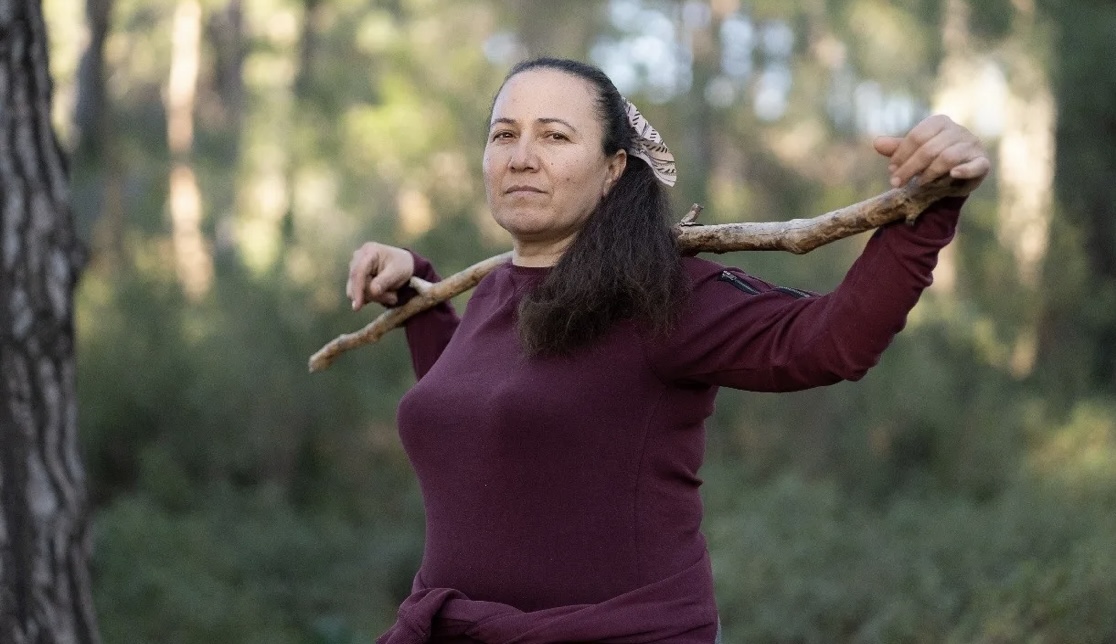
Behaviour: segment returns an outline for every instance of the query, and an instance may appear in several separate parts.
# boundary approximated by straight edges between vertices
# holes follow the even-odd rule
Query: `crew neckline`
[[[538,267],[517,265],[509,261],[507,265],[512,274],[524,276],[544,276],[550,272],[553,268],[553,266],[546,266]]]

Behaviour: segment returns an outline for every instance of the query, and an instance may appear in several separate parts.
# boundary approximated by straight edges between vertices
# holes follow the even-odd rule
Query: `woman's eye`
[[[552,132],[547,136],[554,140],[569,140],[567,136],[560,132]]]
[[[504,139],[511,138],[512,133],[508,131],[498,131],[493,133],[491,137],[492,140]]]

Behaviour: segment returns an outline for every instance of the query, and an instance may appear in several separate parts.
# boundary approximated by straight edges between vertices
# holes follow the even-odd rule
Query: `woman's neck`
[[[513,247],[512,263],[517,266],[530,267],[548,267],[556,265],[572,241],[573,237],[549,243],[531,243],[515,240]]]

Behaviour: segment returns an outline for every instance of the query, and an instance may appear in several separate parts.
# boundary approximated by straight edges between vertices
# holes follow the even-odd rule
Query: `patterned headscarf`
[[[645,161],[651,168],[659,181],[669,187],[674,187],[676,180],[676,171],[674,157],[665,144],[660,134],[654,129],[629,100],[625,99],[625,104],[627,116],[634,133],[633,147],[627,150],[628,153]]]

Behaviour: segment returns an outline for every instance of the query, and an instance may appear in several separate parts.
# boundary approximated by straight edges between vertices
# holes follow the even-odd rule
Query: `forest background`
[[[865,380],[797,394],[722,393],[709,429],[704,495],[719,603],[728,642],[1106,642],[1116,640],[1116,145],[1116,7],[1106,0],[688,0],[381,0],[46,0],[57,128],[71,155],[74,216],[91,253],[77,295],[80,427],[95,515],[94,592],[105,642],[369,642],[390,623],[421,556],[423,520],[419,491],[394,432],[394,406],[413,379],[401,334],[346,356],[323,375],[307,375],[306,358],[326,341],[370,319],[350,312],[343,290],[350,253],[366,238],[414,247],[447,274],[510,247],[485,210],[480,164],[491,97],[509,66],[527,55],[554,54],[596,61],[658,127],[680,161],[676,209],[702,202],[705,222],[810,217],[886,190],[886,164],[870,151],[872,134],[901,133],[928,113],[945,112],[981,136],[994,157],[995,173],[967,204],[960,232],[905,330]],[[719,258],[778,283],[821,291],[834,287],[865,241],[862,235],[800,257],[754,253]]]

